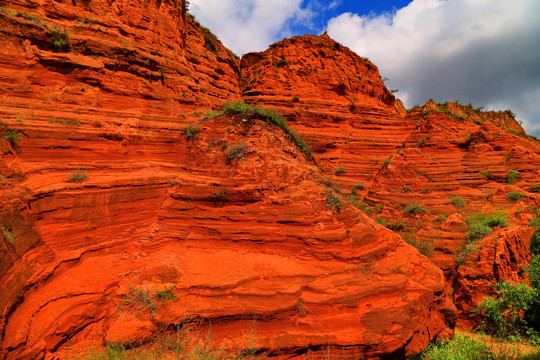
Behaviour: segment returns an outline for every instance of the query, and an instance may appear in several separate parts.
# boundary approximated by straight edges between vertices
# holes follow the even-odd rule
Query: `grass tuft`
[[[327,196],[327,206],[330,210],[338,212],[342,210],[343,204],[342,200],[336,195],[334,193],[331,189],[327,189],[324,194]]]
[[[128,293],[121,295],[124,301],[123,305],[126,306],[138,316],[142,312],[149,310],[153,312],[156,308],[155,304],[151,296],[148,291],[136,288],[130,286]]]
[[[450,204],[457,208],[461,208],[465,207],[467,203],[462,197],[456,196],[457,197],[453,197],[450,201]]]
[[[516,346],[501,344],[490,344],[485,341],[479,340],[456,333],[454,339],[444,343],[438,344],[433,344],[418,358],[433,360],[536,360],[540,359],[540,352],[538,351],[531,353],[524,353]]]
[[[517,202],[521,200],[525,195],[523,192],[517,191],[511,191],[506,194],[506,199],[512,201]]]
[[[309,157],[311,157],[311,153],[309,147],[302,137],[295,131],[289,127],[287,120],[282,116],[276,112],[260,106],[247,104],[241,100],[236,102],[232,102],[226,103],[220,111],[208,113],[205,118],[212,118],[226,114],[236,115],[240,114],[247,119],[257,118],[271,123],[276,125],[285,131],[300,150]]]
[[[402,234],[402,238],[405,242],[414,247],[422,254],[430,259],[433,255],[434,247],[434,242],[433,240],[423,241],[419,240],[413,235],[409,233]]]
[[[6,240],[12,243],[15,241],[17,236],[11,231],[3,226],[1,227],[1,231],[3,235]]]
[[[469,225],[470,229],[467,235],[467,242],[472,243],[477,241],[487,236],[492,232],[494,227],[505,227],[510,225],[508,218],[508,214],[501,212],[497,212],[489,214],[481,212],[468,216],[464,221]]]
[[[2,137],[4,139],[14,145],[15,144],[20,140],[21,140],[21,136],[19,132],[16,130],[12,129],[8,129],[4,134]]]
[[[244,158],[244,153],[248,147],[244,144],[241,144],[232,146],[227,150],[226,155],[227,163],[229,164],[235,160],[243,160]]]
[[[64,51],[68,49],[70,45],[69,43],[70,37],[69,33],[64,29],[63,29],[55,27],[51,28],[48,28],[49,31],[52,37],[51,41],[54,48],[58,51]]]
[[[429,212],[426,208],[421,205],[414,203],[410,203],[412,204],[408,204],[402,212],[408,215],[416,215],[420,214],[429,213]]]
[[[194,124],[190,123],[185,129],[184,127],[184,133],[188,141],[190,141],[194,139],[195,137],[200,131]]]
[[[88,178],[86,171],[82,170],[78,170],[69,175],[67,181],[70,182],[78,183],[86,181]]]

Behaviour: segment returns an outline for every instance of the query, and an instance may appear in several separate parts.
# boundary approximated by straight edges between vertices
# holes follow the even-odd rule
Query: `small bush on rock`
[[[470,243],[477,241],[487,236],[492,232],[494,227],[505,227],[510,224],[507,218],[509,216],[505,213],[499,212],[488,214],[481,212],[469,216],[464,221],[469,225],[470,229],[467,235],[467,242]]]
[[[450,201],[450,204],[456,207],[457,208],[461,208],[465,207],[467,203],[462,197],[456,196],[457,197],[453,197]]]
[[[184,129],[184,133],[188,141],[189,140],[193,140],[194,138],[200,131],[195,125],[191,124],[190,124]]]
[[[430,212],[426,209],[426,208],[421,205],[414,203],[410,203],[412,204],[408,204],[403,211],[405,214],[412,215],[422,214]]]
[[[328,189],[327,189],[325,193],[327,197],[327,206],[330,210],[339,212],[342,208],[343,207],[343,203],[340,197],[336,196],[332,190]]]
[[[511,201],[515,201],[515,202],[519,201],[523,198],[525,194],[521,192],[517,191],[511,191],[506,194],[506,199]]]
[[[226,155],[227,163],[229,164],[235,160],[243,160],[244,158],[244,153],[247,147],[245,144],[241,144],[232,146],[227,150]]]
[[[514,183],[520,175],[519,171],[513,170],[509,170],[507,173],[507,178],[508,184],[514,184]]]
[[[74,172],[69,176],[67,181],[77,183],[86,181],[88,178],[86,171],[80,170],[78,170]]]

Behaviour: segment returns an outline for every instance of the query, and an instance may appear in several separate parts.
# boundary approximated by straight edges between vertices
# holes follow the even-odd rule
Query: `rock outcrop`
[[[107,344],[148,345],[159,332],[191,322],[211,330],[214,341],[229,348],[246,348],[246,332],[255,337],[250,346],[269,355],[288,357],[331,351],[350,358],[397,359],[424,349],[433,338],[451,336],[459,309],[464,315],[500,280],[519,281],[528,258],[529,222],[540,199],[527,185],[539,181],[539,146],[508,113],[483,113],[458,104],[428,104],[407,112],[384,85],[375,65],[324,35],[297,37],[275,44],[265,52],[246,54],[240,61],[185,11],[183,1],[106,1],[94,0],[80,3],[13,1],[0,9],[0,156],[0,342],[0,357],[11,359],[65,358],[70,352]],[[263,117],[208,113],[229,101],[241,100],[266,106],[285,115],[291,127],[304,137],[312,150],[309,157],[298,149],[285,131]],[[498,229],[478,243],[478,251],[465,251],[467,214],[494,209],[506,210],[512,227]],[[424,205],[430,213],[407,215],[402,209],[412,202]],[[526,196],[520,202],[506,200],[507,191],[522,191]],[[408,243],[432,245],[429,259]],[[460,210],[448,203],[453,196],[463,197],[468,204]],[[509,169],[520,172],[514,185],[506,184]]]

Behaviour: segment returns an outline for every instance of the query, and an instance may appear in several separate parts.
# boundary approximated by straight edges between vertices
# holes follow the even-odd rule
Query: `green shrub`
[[[229,165],[232,161],[237,160],[243,160],[244,158],[244,153],[247,147],[245,144],[241,144],[232,146],[227,150],[226,155],[227,162]]]
[[[470,224],[470,229],[467,233],[467,241],[468,243],[472,243],[484,238],[485,237],[489,235],[493,230],[492,228],[485,224],[481,223],[475,223],[471,225]]]
[[[21,136],[19,132],[16,130],[12,129],[8,129],[4,135],[1,137],[6,140],[12,144],[14,144],[18,141],[21,140]]]
[[[531,192],[538,193],[540,193],[540,183],[536,183],[538,184],[531,184],[529,185],[531,190]]]
[[[537,228],[533,234],[530,241],[530,246],[529,250],[530,254],[535,255],[540,255],[540,228]]]
[[[299,96],[295,96],[292,98],[292,102],[298,103],[300,101]]]
[[[375,219],[375,222],[381,225],[386,227],[387,223],[385,219],[381,217],[379,217]]]
[[[212,52],[212,53],[217,54],[218,50],[217,41],[217,39],[214,34],[210,32],[211,31],[204,27],[202,27],[204,33],[205,47],[206,48]]]
[[[341,166],[336,168],[335,173],[337,175],[344,174],[346,173],[346,169],[343,167]]]
[[[175,301],[179,298],[171,291],[174,290],[175,286],[173,286],[169,289],[168,289],[160,291],[156,291],[156,297],[158,301],[167,302],[171,301]]]
[[[507,173],[507,178],[508,184],[513,184],[520,175],[519,171],[513,170],[509,170]]]
[[[318,178],[317,181],[325,186],[330,188],[334,190],[335,192],[340,193],[341,193],[341,190],[338,185],[337,185],[327,178]],[[357,195],[356,193],[355,197]]]
[[[336,196],[332,190],[328,189],[327,189],[325,193],[327,197],[327,202],[326,206],[331,210],[340,212],[343,206],[342,199],[341,201],[340,197]]]
[[[0,7],[0,13],[6,14],[7,15],[14,16],[17,14],[14,11],[8,8],[2,7]]]
[[[399,191],[403,193],[405,193],[412,192],[413,190],[412,188],[406,185],[404,185]]]
[[[10,242],[14,242],[16,239],[16,235],[11,231],[3,226],[2,225],[1,230],[3,235],[6,240]]]
[[[82,17],[78,17],[76,20],[84,24],[91,25],[93,25],[95,21],[90,18],[86,17],[80,18]]]
[[[138,289],[130,286],[129,289],[129,293],[121,295],[124,301],[123,306],[127,307],[131,310],[134,311],[136,316],[139,316],[141,311],[142,312],[149,310],[153,312],[156,308],[155,304],[151,296],[147,290]]]
[[[355,194],[351,193],[346,199],[351,205],[361,210],[362,210],[369,206],[367,203],[359,201],[358,196],[359,195]]]
[[[501,212],[497,212],[499,213],[492,213],[485,217],[484,222],[484,223],[493,228],[496,227],[506,227],[510,225],[510,223],[508,220],[508,214]]]
[[[56,28],[58,27],[54,27],[52,28],[47,28],[50,33],[52,37],[51,41],[54,48],[58,51],[63,51],[68,49],[69,47],[70,34],[64,29]]]
[[[257,118],[276,125],[282,129],[287,133],[298,148],[306,155],[311,156],[311,153],[307,144],[302,137],[289,127],[287,120],[276,112],[256,105],[249,105],[242,101],[238,101],[231,103],[226,103],[216,116],[222,115],[226,113],[234,115],[242,115],[242,117],[246,119]]]
[[[404,229],[406,225],[406,222],[403,220],[398,220],[396,221],[387,223],[385,226],[389,229],[393,231],[399,231]]]
[[[75,119],[62,119],[52,118],[47,120],[48,122],[61,124],[63,125],[77,127],[81,124],[79,120]]]
[[[465,207],[467,203],[462,197],[456,196],[457,197],[453,197],[450,201],[450,204],[457,208],[461,208]]]
[[[511,191],[506,194],[506,199],[508,200],[517,202],[523,198],[525,194],[521,192],[517,191]]]
[[[353,190],[364,190],[366,189],[366,185],[364,183],[360,182],[357,183],[356,182],[352,189]]]
[[[78,170],[69,175],[67,181],[69,182],[73,182],[77,183],[86,181],[88,178],[86,171],[80,170]]]
[[[184,133],[188,141],[193,140],[194,138],[200,131],[196,126],[190,123],[184,130]]]
[[[503,212],[496,212],[488,214],[483,212],[479,212],[469,216],[465,220],[467,224],[471,225],[475,223],[482,223],[487,225],[491,227],[505,227],[510,225],[508,218],[508,214]]]
[[[276,66],[278,67],[281,67],[286,66],[290,64],[290,62],[282,58],[280,59],[276,62]]]
[[[426,209],[426,208],[421,205],[414,203],[410,203],[412,204],[408,204],[403,211],[405,214],[412,215],[422,214],[430,212]]]
[[[458,266],[462,265],[471,253],[473,253],[479,250],[480,248],[477,244],[473,242],[469,242],[464,245],[461,249],[459,253],[455,254],[454,259],[455,264]]]
[[[477,241],[487,236],[492,232],[494,227],[505,227],[509,225],[508,216],[506,213],[498,212],[488,214],[481,212],[469,216],[464,220],[469,225],[470,229],[467,235],[467,242],[470,243]]]
[[[41,21],[38,16],[31,14],[26,10],[23,11],[18,13],[17,12],[16,16],[25,18],[25,19],[29,20],[34,23],[41,26],[43,25]]]
[[[535,330],[530,327],[539,319],[534,319],[540,304],[539,296],[537,289],[531,288],[525,284],[512,284],[507,282],[497,284],[497,298],[487,297],[482,301],[474,312],[482,314],[483,318],[481,324],[481,329],[486,333],[500,337],[515,336],[526,336]]]
[[[448,218],[449,214],[438,214],[437,217],[437,221],[443,222]]]
[[[492,360],[491,352],[488,346],[468,337],[463,336],[458,333],[456,333],[453,339],[447,342],[436,345],[431,345],[426,352],[425,355],[429,360],[483,360]]]
[[[531,286],[537,290],[538,291],[540,291],[540,255],[537,255],[533,256],[529,263],[527,270],[530,281]],[[536,319],[540,320],[540,316]],[[538,295],[540,296],[540,292]]]
[[[228,196],[228,190],[226,189],[220,189],[222,190],[216,191],[214,192],[213,196],[214,200],[220,200],[222,201],[227,200]]]
[[[461,335],[457,332],[452,340],[438,344],[431,344],[427,350],[414,359],[445,360],[536,360],[540,359],[540,352],[528,354],[524,353],[518,346],[509,346],[505,344],[496,344]]]
[[[205,114],[204,119],[212,119],[222,115],[223,113],[219,111],[209,111]]]
[[[431,258],[433,254],[434,248],[434,242],[433,240],[425,241],[417,240],[414,235],[410,234],[411,233],[407,233],[402,235],[402,237],[405,242],[419,250],[420,253],[429,258]]]
[[[166,68],[163,64],[160,68],[160,75],[161,79],[164,79],[165,77],[166,72]]]

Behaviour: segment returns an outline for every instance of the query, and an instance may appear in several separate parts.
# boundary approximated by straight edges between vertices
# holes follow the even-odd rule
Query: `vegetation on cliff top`
[[[210,112],[206,114],[205,119],[211,119],[225,114],[236,115],[242,115],[245,120],[254,119],[259,119],[276,125],[284,130],[300,150],[311,159],[311,153],[309,147],[303,138],[294,130],[289,126],[287,120],[280,114],[272,110],[256,105],[247,104],[243,101],[238,101],[236,102],[230,102],[225,104],[222,109],[216,112]]]

